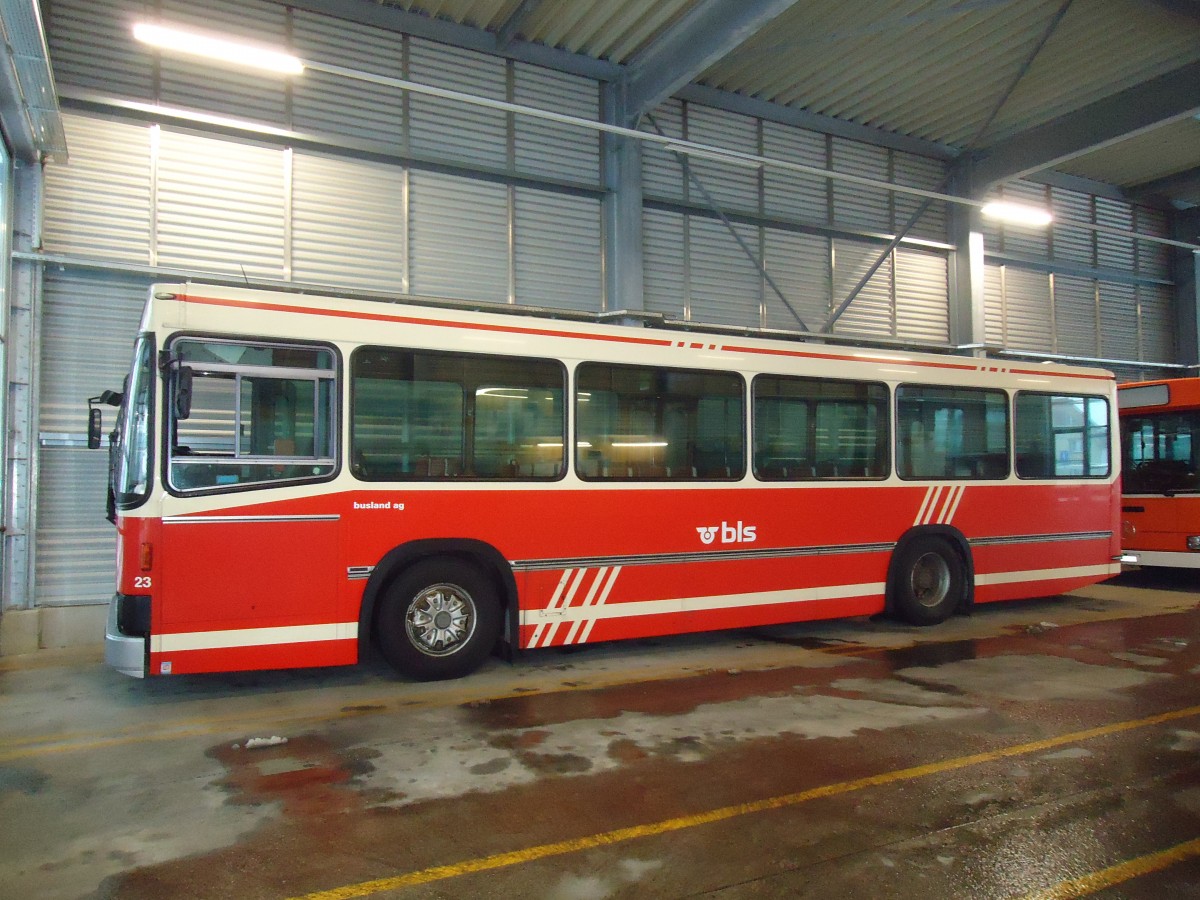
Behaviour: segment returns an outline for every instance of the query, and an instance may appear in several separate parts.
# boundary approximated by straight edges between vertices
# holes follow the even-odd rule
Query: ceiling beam
[[[509,17],[500,28],[497,33],[497,43],[500,50],[505,50],[511,45],[522,28],[544,0],[522,0],[519,6]]]
[[[1174,174],[1131,186],[1126,189],[1125,193],[1129,198],[1137,200],[1149,198],[1185,196],[1195,196],[1200,198],[1200,167],[1195,167]]]
[[[1200,61],[1141,83],[1043,124],[1005,138],[972,155],[974,191],[981,193],[994,183],[1023,177],[1200,112]]]
[[[797,0],[743,0],[739,3],[729,3],[724,0],[704,0],[657,38],[631,61],[622,79],[625,124],[634,125],[641,117],[697,78],[712,65],[730,53],[792,6]]]

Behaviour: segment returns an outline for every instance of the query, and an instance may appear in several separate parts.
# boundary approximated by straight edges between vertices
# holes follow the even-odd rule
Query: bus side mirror
[[[180,420],[187,419],[190,415],[192,406],[193,388],[193,370],[186,366],[180,366],[175,372],[174,410],[176,418]]]
[[[87,445],[89,449],[97,449],[101,447],[102,427],[102,411],[97,408],[93,407],[89,409],[89,417],[87,437]]]
[[[118,407],[123,401],[124,393],[104,390],[101,394],[88,400],[89,412],[87,440],[88,449],[97,449],[101,446],[102,430],[102,411],[96,406],[100,404]]]

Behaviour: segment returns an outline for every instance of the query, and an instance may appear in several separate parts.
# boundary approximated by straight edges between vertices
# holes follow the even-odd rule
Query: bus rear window
[[[1018,476],[1026,479],[1057,478],[1105,477],[1111,472],[1109,417],[1109,404],[1106,398],[1025,392],[1019,392],[1015,404],[1015,423],[1016,467]]]

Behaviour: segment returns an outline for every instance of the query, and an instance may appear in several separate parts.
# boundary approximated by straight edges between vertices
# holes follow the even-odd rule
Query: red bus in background
[[[1200,568],[1200,377],[1121,384],[1118,396],[1122,441],[1123,473],[1122,530],[1123,561],[1146,566]]]
[[[131,368],[111,442],[111,512],[118,532],[118,573],[106,637],[107,661],[134,676],[356,663],[370,640],[400,672],[421,679],[457,677],[474,669],[500,644],[521,649],[889,612],[914,624],[935,624],[973,604],[1056,594],[1120,572],[1118,457],[1115,378],[1106,371],[598,323],[593,321],[189,284],[154,286],[144,312]]]

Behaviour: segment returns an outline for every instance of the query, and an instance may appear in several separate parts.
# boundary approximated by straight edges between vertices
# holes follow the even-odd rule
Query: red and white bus
[[[1122,539],[1126,562],[1144,566],[1200,568],[1200,377],[1121,384],[1118,395],[1122,442],[1123,468]]]
[[[107,633],[107,660],[131,675],[353,664],[373,639],[396,669],[418,679],[452,677],[471,671],[497,646],[522,649],[890,612],[914,624],[932,624],[978,603],[1056,594],[1119,573],[1118,445],[1114,378],[1102,370],[1036,365],[518,315],[188,284],[152,288],[112,440],[112,505],[118,532],[118,581]]]

